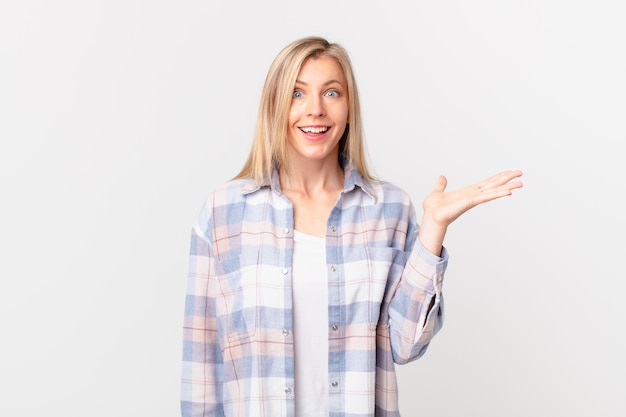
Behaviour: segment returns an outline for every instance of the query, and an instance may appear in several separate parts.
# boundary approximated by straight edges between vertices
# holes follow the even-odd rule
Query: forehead
[[[308,57],[303,63],[298,74],[297,81],[307,83],[317,81],[326,82],[330,80],[335,80],[346,86],[346,77],[342,67],[335,58],[328,56],[320,56],[318,57]]]

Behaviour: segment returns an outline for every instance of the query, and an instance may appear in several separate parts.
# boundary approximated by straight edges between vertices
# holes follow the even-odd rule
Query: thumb
[[[433,191],[439,192],[443,192],[445,189],[447,185],[447,180],[445,176],[441,175],[442,176],[439,176],[436,182],[435,187]]]

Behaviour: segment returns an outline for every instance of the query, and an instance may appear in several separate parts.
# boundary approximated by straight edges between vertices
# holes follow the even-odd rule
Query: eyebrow
[[[343,87],[343,85],[339,80],[333,79],[328,81],[323,84],[324,87],[332,84],[336,83]],[[296,80],[295,84],[301,84],[305,86],[309,85],[305,82],[300,80]]]

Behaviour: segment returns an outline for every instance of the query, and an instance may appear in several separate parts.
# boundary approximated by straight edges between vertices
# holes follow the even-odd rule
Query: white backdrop
[[[399,368],[401,406],[404,417],[626,416],[626,317],[624,259],[623,143],[626,138],[626,8],[620,0],[570,1],[565,0],[398,2],[328,1],[305,2],[96,0],[4,1],[0,7],[0,336],[0,416],[179,416],[178,405],[182,320],[189,230],[206,194],[239,170],[250,145],[260,89],[271,60],[284,45],[302,35],[321,35],[346,46],[352,57],[360,87],[369,150],[377,173],[408,190],[418,208],[439,174],[447,175],[452,190],[505,169],[523,169],[525,187],[507,198],[474,209],[452,225],[445,244],[452,254],[445,285],[447,323],[422,360]]]

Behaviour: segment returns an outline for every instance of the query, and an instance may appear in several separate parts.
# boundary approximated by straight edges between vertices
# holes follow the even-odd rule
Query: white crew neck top
[[[295,356],[295,405],[297,417],[310,417],[327,416],[329,408],[328,353],[328,283],[325,248],[325,238],[308,235],[294,230],[293,279],[293,305],[294,325],[293,329]]]

